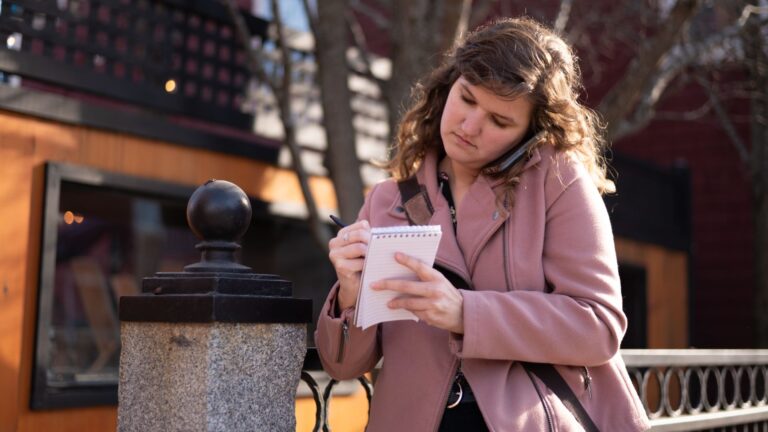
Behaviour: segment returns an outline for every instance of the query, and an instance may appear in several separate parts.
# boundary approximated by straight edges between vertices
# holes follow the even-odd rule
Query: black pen
[[[348,225],[341,221],[341,219],[334,215],[330,215],[330,217],[335,224],[342,228],[346,227]]]

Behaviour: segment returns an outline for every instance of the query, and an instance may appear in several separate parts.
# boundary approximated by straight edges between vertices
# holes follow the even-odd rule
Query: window
[[[38,321],[32,399],[32,408],[46,408],[116,403],[120,345],[117,301],[120,296],[140,294],[142,278],[160,271],[182,271],[184,266],[199,261],[200,257],[194,246],[198,241],[186,225],[186,202],[194,189],[176,185],[67,165],[50,163],[46,167],[46,184],[39,282]],[[313,298],[315,309],[319,308],[333,280],[333,271],[323,251],[315,245],[303,220],[270,214],[267,203],[252,200],[253,216],[251,225],[242,242],[242,262],[256,272],[276,274],[294,283],[294,297]]]

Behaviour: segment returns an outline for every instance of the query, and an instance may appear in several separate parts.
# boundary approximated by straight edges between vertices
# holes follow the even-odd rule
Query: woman
[[[394,178],[376,185],[368,195],[357,222],[341,230],[328,246],[339,281],[330,292],[319,319],[315,340],[326,371],[336,379],[350,379],[371,370],[383,356],[370,413],[368,431],[492,430],[497,431],[637,431],[647,429],[647,419],[617,351],[626,328],[610,223],[600,195],[611,187],[600,153],[602,144],[597,117],[577,101],[580,78],[571,50],[557,35],[529,18],[497,21],[469,35],[416,90],[414,106],[406,113],[398,131],[396,153],[389,166]],[[373,287],[402,293],[388,307],[410,309],[421,321],[392,321],[361,331],[352,321],[371,226],[406,225],[410,223],[442,225],[443,234],[433,269],[402,253],[395,259],[415,271],[420,281],[380,281]]]

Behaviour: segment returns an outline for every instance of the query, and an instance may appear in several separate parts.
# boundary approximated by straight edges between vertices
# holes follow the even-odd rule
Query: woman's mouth
[[[472,142],[462,137],[461,135],[454,133],[459,143],[465,145],[465,146],[476,147]]]

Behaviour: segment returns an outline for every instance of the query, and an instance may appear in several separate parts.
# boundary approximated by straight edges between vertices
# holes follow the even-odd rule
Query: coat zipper
[[[583,374],[585,391],[587,391],[589,399],[591,400],[592,398],[592,387],[591,389],[592,378],[590,374],[589,369],[585,366],[582,367],[583,371]]]
[[[508,252],[508,248],[509,248],[507,239],[508,223],[505,221],[503,228],[503,262],[505,279],[506,287],[506,292],[511,290],[510,278],[509,265]]]
[[[450,377],[447,386],[442,395],[442,399],[443,409],[439,411],[438,418],[436,419],[434,431],[437,431],[439,427],[445,411],[445,405],[447,404],[448,396],[453,386],[454,381],[458,372],[461,368],[461,359],[456,358],[452,364]],[[439,260],[435,260],[435,266],[438,267],[438,265],[441,269],[451,273],[463,282],[465,286],[460,289],[473,289],[468,277],[466,277],[457,269]]]
[[[549,432],[554,432],[553,417],[541,391],[536,383],[532,374],[525,367],[524,369],[530,380],[539,398],[546,416],[548,429]]]
[[[442,410],[438,410],[438,416],[435,422],[434,431],[437,432],[445,412],[445,407],[447,403],[448,396],[453,386],[453,383],[457,372],[460,366],[460,359],[455,359],[450,369],[451,373],[448,380],[448,384],[445,389],[440,400],[442,401]]]
[[[348,323],[344,319],[341,326],[341,332],[338,351],[336,360],[337,364],[343,362],[345,347],[349,337],[349,330]]]

